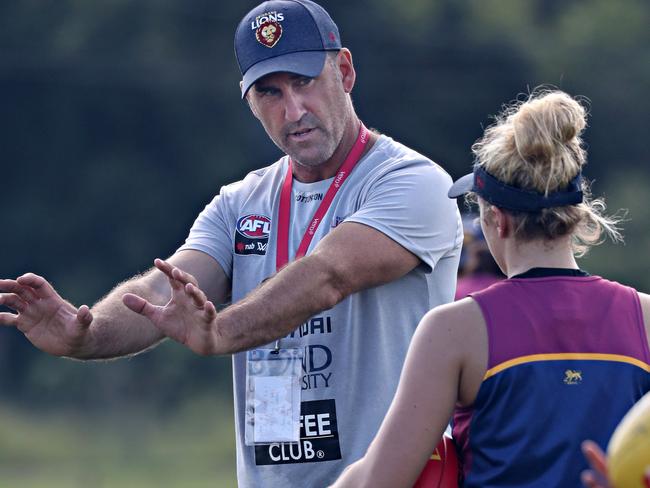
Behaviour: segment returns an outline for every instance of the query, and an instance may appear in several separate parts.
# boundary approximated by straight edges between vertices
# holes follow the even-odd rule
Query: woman
[[[650,296],[580,270],[573,256],[581,256],[606,233],[615,240],[620,239],[615,218],[603,216],[603,200],[592,200],[581,171],[587,159],[580,136],[587,123],[584,107],[562,91],[536,92],[525,102],[508,107],[473,147],[475,162],[473,173],[458,180],[448,193],[451,198],[470,191],[478,201],[482,228],[493,256],[508,279],[457,302],[433,309],[423,318],[412,342],[393,403],[376,437],[363,458],[348,468],[334,486],[339,487],[411,487],[453,414],[453,432],[462,462],[463,485],[467,487],[580,487],[580,472],[587,467],[579,448],[582,440],[591,438],[603,447],[623,415],[650,387],[650,356],[647,333],[650,326]]]

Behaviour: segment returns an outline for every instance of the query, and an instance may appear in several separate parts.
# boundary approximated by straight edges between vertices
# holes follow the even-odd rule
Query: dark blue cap
[[[242,77],[242,98],[244,98],[249,88],[260,78],[271,73],[286,72],[312,77],[319,76],[324,66],[327,51],[342,49],[338,28],[327,12],[319,5],[309,0],[273,0],[262,3],[248,13],[238,25],[235,35],[235,51]]]
[[[448,198],[456,198],[468,192],[474,192],[490,203],[500,208],[517,211],[534,212],[547,208],[579,204],[583,201],[582,182],[582,177],[580,173],[571,180],[566,190],[545,194],[534,191],[526,190],[507,185],[488,173],[483,167],[475,164],[473,173],[463,176],[454,183],[448,192]]]

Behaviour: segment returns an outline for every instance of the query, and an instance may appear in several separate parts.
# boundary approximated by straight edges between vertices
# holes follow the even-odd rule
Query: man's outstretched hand
[[[0,304],[9,308],[16,313],[6,312],[0,313],[0,325],[13,326],[23,332],[27,339],[40,349],[48,353],[59,356],[78,356],[89,336],[89,327],[93,319],[91,312],[85,304],[78,308],[63,299],[43,277],[28,272],[15,280],[7,279],[0,280]]]
[[[163,334],[188,347],[197,354],[206,355],[218,353],[219,340],[216,331],[216,321],[217,313],[214,304],[208,300],[205,294],[199,287],[196,279],[190,274],[161,259],[156,259],[154,263],[155,267],[166,275],[171,287],[171,297],[167,304],[161,306],[155,305],[140,296],[130,293],[125,294],[122,299],[124,304],[131,310],[149,319]]]

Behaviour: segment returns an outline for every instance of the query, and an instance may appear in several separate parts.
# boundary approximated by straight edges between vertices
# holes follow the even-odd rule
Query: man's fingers
[[[154,260],[154,264],[156,267],[158,269],[168,276],[172,285],[173,289],[179,290],[180,288],[172,281],[174,280],[184,285],[191,283],[198,287],[198,281],[190,274],[180,269],[161,259],[158,258]]]
[[[191,283],[185,284],[185,290],[190,296],[195,306],[199,308],[203,308],[207,299],[205,295],[202,290],[195,286]]]
[[[172,272],[174,268],[173,266],[162,259],[156,258],[154,262],[155,267],[166,275],[169,281],[170,285],[173,290],[178,291],[183,288],[184,283],[180,282],[173,276]]]
[[[157,307],[153,305],[143,298],[133,294],[129,293],[123,295],[122,300],[125,306],[134,312],[144,316],[148,318],[153,321],[155,317],[157,311]]]
[[[22,300],[17,294],[11,293],[2,293],[0,296],[0,305],[3,305],[15,311],[22,313],[25,309],[27,307],[27,303]]]
[[[92,313],[87,305],[82,305],[77,312],[77,320],[85,327],[89,327],[93,319]]]
[[[21,285],[15,280],[8,280],[4,279],[0,281],[0,290],[6,292],[12,292],[20,296],[24,301],[28,302],[35,301],[37,298],[34,290],[29,287]]]
[[[21,276],[16,280],[20,285],[32,288],[37,298],[43,298],[58,297],[58,294],[46,279],[33,273],[28,273]]]
[[[172,272],[173,266],[167,262],[157,257],[154,261],[154,266],[169,277],[171,278],[172,277],[171,272]]]
[[[10,279],[0,279],[0,290],[5,291],[15,291],[17,287],[20,287],[16,280]]]
[[[179,335],[187,332],[184,331],[179,332],[176,323],[168,321],[164,319],[164,314],[161,314],[164,308],[153,305],[143,298],[127,292],[122,298],[123,303],[131,310],[146,317],[165,335],[183,344],[186,342]]]
[[[192,299],[194,305],[198,308],[203,310],[205,314],[205,325],[208,326],[217,316],[216,308],[212,302],[208,300],[204,292],[197,287],[190,283],[185,286],[185,291],[189,294]]]
[[[211,301],[207,301],[205,304],[204,308],[206,315],[206,320],[210,322],[211,322],[216,319],[217,313],[216,309],[214,305]]]
[[[4,312],[0,314],[0,325],[7,326],[17,326],[18,322],[18,316],[15,314]]]
[[[157,258],[154,261],[154,266],[161,271],[171,279],[177,280],[185,284],[191,282],[195,282],[194,278],[188,273],[183,272],[183,271],[164,260]]]
[[[184,284],[192,283],[193,285],[198,286],[198,283],[195,278],[191,274],[187,273],[176,267],[173,267],[172,274],[174,278],[180,281]]]
[[[155,258],[153,262],[154,266],[164,273],[167,278],[169,279],[169,283],[174,290],[180,290],[183,285],[177,282],[175,278],[172,275],[172,271],[174,267],[166,261],[159,258]]]

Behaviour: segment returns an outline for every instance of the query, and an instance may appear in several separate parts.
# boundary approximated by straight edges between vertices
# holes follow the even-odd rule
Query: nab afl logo
[[[269,48],[273,48],[281,38],[283,30],[280,22],[285,19],[283,13],[269,12],[257,17],[253,23],[252,21],[252,27],[255,31],[257,41]]]
[[[271,229],[271,220],[266,216],[255,214],[250,214],[240,218],[237,222],[235,234],[235,253],[241,255],[249,255],[253,254],[262,255],[266,254],[269,236]]]
[[[237,231],[245,237],[256,239],[269,238],[271,220],[265,216],[252,214],[239,218],[237,225]]]

